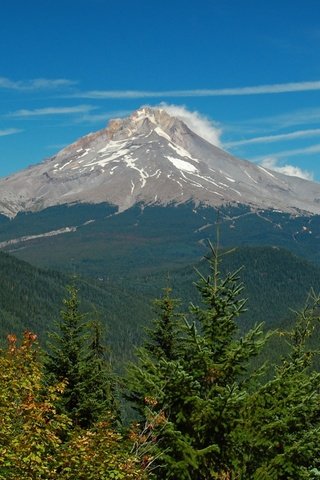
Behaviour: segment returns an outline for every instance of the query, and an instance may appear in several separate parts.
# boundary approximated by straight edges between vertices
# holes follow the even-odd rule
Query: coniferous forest
[[[0,351],[0,479],[137,479],[218,480],[320,479],[319,435],[320,431],[319,350],[314,338],[319,320],[319,296],[311,289],[302,309],[294,314],[295,319],[271,330],[260,322],[249,322],[248,328],[244,328],[241,322],[250,307],[246,301],[240,270],[223,269],[221,261],[224,253],[211,246],[206,261],[200,265],[190,302],[177,298],[170,287],[166,286],[154,304],[155,314],[145,333],[143,342],[118,373],[107,337],[98,315],[83,313],[76,280],[67,289],[60,314],[47,336],[46,344],[39,345],[37,332],[26,331],[19,337],[14,333],[7,335],[7,345]],[[268,354],[274,345],[278,345],[278,356]]]
[[[320,480],[320,0],[121,1],[99,0],[0,0],[0,480]]]

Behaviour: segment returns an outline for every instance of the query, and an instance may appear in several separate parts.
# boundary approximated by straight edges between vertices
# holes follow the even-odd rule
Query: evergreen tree
[[[150,341],[139,353],[140,361],[137,366],[132,366],[130,373],[130,397],[136,402],[138,411],[144,412],[144,417],[156,436],[154,451],[157,478],[162,478],[187,480],[217,478],[230,470],[233,452],[236,448],[231,435],[238,421],[238,412],[246,400],[248,383],[255,381],[255,373],[248,374],[249,360],[259,352],[265,341],[260,324],[250,331],[243,337],[237,339],[235,335],[237,328],[236,319],[244,311],[245,301],[238,298],[243,288],[239,282],[237,271],[222,278],[219,272],[220,256],[212,246],[209,260],[210,274],[207,278],[201,275],[197,285],[203,300],[203,306],[191,306],[191,320],[187,321],[181,315],[171,330],[172,337],[169,342],[165,335],[168,331],[158,328],[162,323],[161,316],[152,335],[153,343],[156,336],[158,350],[162,343],[175,345],[175,351],[168,356],[154,354],[155,349],[150,347]],[[174,312],[171,307],[169,317],[172,321]]]
[[[104,332],[102,324],[99,320],[93,320],[88,324],[89,330],[89,339],[86,363],[84,370],[84,381],[83,388],[84,400],[81,408],[82,416],[87,418],[94,417],[93,420],[98,418],[107,411],[112,413],[113,420],[120,420],[120,409],[118,397],[117,380],[116,375],[112,372],[111,365],[107,358],[108,350],[104,342]],[[87,392],[91,392],[93,395],[87,395]]]
[[[46,364],[47,373],[53,382],[64,380],[67,384],[60,401],[60,406],[72,419],[75,425],[83,427],[89,427],[105,413],[109,410],[114,410],[114,404],[111,385],[112,379],[110,368],[103,355],[103,347],[101,343],[101,329],[95,324],[91,329],[89,323],[85,321],[85,315],[80,312],[79,305],[78,290],[72,286],[67,289],[69,295],[64,301],[64,308],[61,313],[61,318],[58,326],[58,330],[50,335],[51,339]]]
[[[143,439],[142,448],[137,449],[144,454],[151,453],[149,447],[154,451],[152,444],[156,438],[154,427],[156,422],[158,426],[164,421],[163,411],[158,409],[158,400],[162,394],[162,381],[160,381],[158,366],[162,362],[170,362],[175,360],[178,354],[180,329],[181,329],[180,322],[184,320],[182,314],[175,312],[181,301],[171,297],[172,292],[171,288],[165,288],[162,296],[154,301],[155,310],[157,315],[152,324],[152,328],[146,329],[148,335],[143,348],[138,349],[139,363],[133,363],[129,365],[129,374],[127,387],[124,393],[125,398],[131,402],[141,418],[144,422],[143,431],[139,438]]]
[[[210,273],[207,277],[201,274],[197,286],[203,300],[202,305],[191,305],[189,319],[174,314],[174,303],[162,300],[160,304],[160,317],[155,323],[151,338],[139,352],[139,363],[130,367],[129,377],[130,397],[142,417],[140,454],[146,456],[156,478],[182,480],[295,480],[320,478],[319,440],[320,436],[320,399],[319,386],[320,374],[311,367],[319,351],[310,349],[310,340],[319,316],[320,298],[315,295],[299,315],[293,329],[283,334],[289,345],[289,352],[274,369],[263,376],[264,369],[254,370],[252,362],[271,334],[263,334],[261,325],[256,326],[241,337],[237,327],[237,319],[245,309],[245,301],[239,298],[243,288],[238,279],[239,271],[222,277],[219,271],[220,255],[212,246],[209,261]],[[163,310],[170,314],[165,319],[171,326],[168,340],[168,329],[162,329]],[[161,345],[171,345],[170,356],[166,355]]]
[[[172,298],[172,288],[165,288],[163,296],[155,301],[154,302],[158,316],[153,322],[152,328],[147,329],[148,334],[148,338],[145,345],[146,350],[155,358],[158,359],[164,358],[168,360],[173,360],[177,357],[179,346],[179,339],[177,333],[179,337],[179,322],[182,317],[183,316],[175,311],[181,302],[178,299]]]
[[[249,478],[255,480],[296,480],[320,478],[320,458],[319,449],[320,427],[320,397],[319,393],[320,373],[314,369],[312,364],[319,351],[311,349],[310,339],[315,330],[319,315],[320,298],[312,292],[304,309],[296,314],[297,318],[296,323],[290,331],[280,332],[289,345],[289,352],[275,368],[275,372],[271,379],[251,393],[240,415],[242,419],[234,433],[239,449],[244,453],[238,465],[238,472],[242,478]]]

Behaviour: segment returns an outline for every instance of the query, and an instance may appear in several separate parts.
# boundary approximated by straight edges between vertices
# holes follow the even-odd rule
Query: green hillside
[[[97,281],[90,279],[78,278],[76,282],[79,287],[83,310],[99,316],[107,326],[108,336],[116,360],[121,362],[131,355],[133,345],[140,343],[144,334],[143,327],[148,324],[153,317],[152,300],[161,294],[162,288],[172,285],[174,296],[182,299],[182,308],[187,312],[189,301],[199,302],[198,294],[193,284],[198,279],[194,267],[205,274],[207,263],[199,260],[192,266],[167,269],[143,275],[139,273],[108,277]],[[248,298],[248,310],[241,318],[241,327],[245,329],[257,322],[265,321],[268,327],[280,326],[292,318],[291,309],[298,309],[303,305],[311,287],[320,292],[320,272],[319,268],[283,249],[268,247],[240,247],[225,255],[221,270],[232,271],[244,266],[239,276],[245,285],[244,296]],[[19,333],[25,329],[29,329],[38,333],[41,341],[45,343],[46,333],[58,317],[65,294],[65,286],[71,282],[70,276],[50,270],[38,268],[5,253],[0,253],[0,331],[3,336],[12,331]],[[208,250],[202,247],[203,253]]]
[[[276,247],[239,247],[231,250],[224,256],[221,266],[221,273],[241,269],[239,276],[244,285],[244,295],[248,300],[247,305],[248,309],[241,321],[251,327],[256,322],[264,321],[269,326],[278,326],[283,321],[292,317],[291,311],[302,307],[311,288],[320,293],[320,268],[286,250]],[[185,300],[197,302],[199,298],[193,282],[197,281],[196,269],[203,273],[207,271],[207,263],[204,259],[193,266],[160,273],[144,277],[130,277],[130,283],[137,292],[144,293],[151,297],[158,296],[159,286],[171,285],[176,296]]]
[[[83,310],[89,313],[90,317],[98,316],[106,326],[108,338],[115,356],[119,359],[123,356],[126,358],[129,351],[128,345],[134,344],[140,341],[142,333],[142,325],[146,323],[151,314],[151,307],[149,302],[139,294],[130,292],[124,284],[107,281],[102,285],[96,282],[78,278],[74,280],[71,277],[57,272],[38,268],[7,254],[0,252],[0,331],[3,337],[12,332],[19,334],[26,329],[36,332],[39,336],[41,343],[45,344],[47,331],[52,329],[54,321],[58,319],[62,305],[62,301],[66,294],[65,287],[73,281],[78,287]]]

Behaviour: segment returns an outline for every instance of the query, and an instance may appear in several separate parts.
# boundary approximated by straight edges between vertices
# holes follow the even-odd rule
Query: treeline
[[[114,374],[99,322],[81,314],[77,289],[70,287],[56,329],[50,336],[46,354],[37,347],[35,333],[25,332],[21,345],[13,334],[8,336],[8,347],[0,353],[0,479],[97,479],[257,480],[320,479],[319,441],[320,437],[320,374],[314,367],[320,350],[310,342],[319,319],[319,297],[312,292],[304,309],[297,314],[294,326],[290,330],[264,333],[262,324],[257,324],[245,332],[239,331],[239,321],[246,309],[242,285],[239,281],[239,271],[222,273],[219,252],[211,246],[207,271],[198,273],[196,288],[199,293],[199,301],[192,303],[186,311],[168,287],[155,304],[157,314],[147,334],[144,345],[138,350],[136,361],[128,365],[126,375],[120,378]],[[274,365],[270,363],[259,367],[257,360],[272,337],[278,336],[287,346],[287,353]],[[136,410],[136,420],[129,425],[123,425],[120,406],[124,400]]]

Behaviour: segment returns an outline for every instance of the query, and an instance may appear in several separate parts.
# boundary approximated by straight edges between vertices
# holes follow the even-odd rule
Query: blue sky
[[[1,6],[0,35],[0,176],[7,175],[50,156],[81,136],[104,127],[110,118],[124,116],[143,105],[156,106],[164,102],[194,125],[196,129],[233,154],[281,171],[320,180],[320,4],[318,0],[199,0],[195,1],[165,0],[155,2],[142,0],[114,2],[107,0],[13,0]]]

